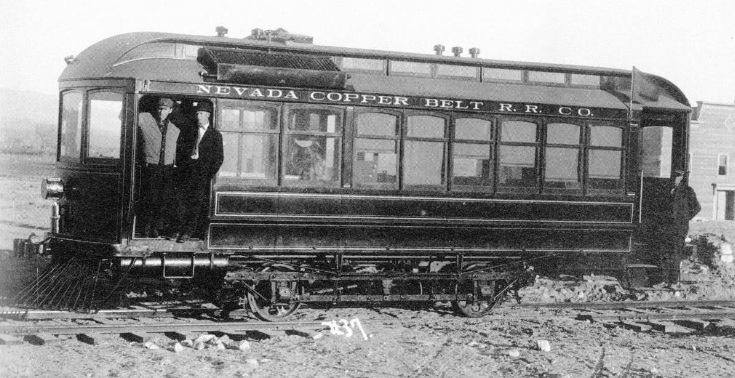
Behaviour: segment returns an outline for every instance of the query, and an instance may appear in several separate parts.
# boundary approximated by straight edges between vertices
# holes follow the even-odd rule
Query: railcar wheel
[[[455,287],[455,292],[460,294],[467,293],[475,293],[475,284],[491,288],[491,292],[483,291],[482,298],[472,301],[452,301],[452,307],[454,311],[462,315],[473,318],[481,317],[489,313],[497,302],[494,301],[496,281],[470,281],[457,283]],[[456,264],[450,264],[439,270],[445,272],[456,271]],[[478,267],[476,265],[464,266],[463,271],[471,270]]]
[[[286,293],[297,294],[297,281],[263,281],[255,284],[255,292],[251,291],[247,292],[247,298],[250,309],[256,317],[267,322],[283,321],[300,308],[301,303],[289,301],[287,304],[279,303],[273,303],[271,298],[275,298],[281,296]],[[271,265],[260,270],[261,272],[278,271],[282,272],[295,270],[287,265]]]

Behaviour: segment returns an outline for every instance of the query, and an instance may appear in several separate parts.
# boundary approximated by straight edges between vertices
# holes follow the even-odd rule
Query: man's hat
[[[200,103],[199,101],[195,107],[195,111],[200,112],[198,111],[203,111],[207,112],[211,114],[213,110],[211,103],[205,101],[201,101]]]
[[[172,108],[174,103],[171,99],[167,98],[160,98],[158,102],[158,107],[167,107]]]

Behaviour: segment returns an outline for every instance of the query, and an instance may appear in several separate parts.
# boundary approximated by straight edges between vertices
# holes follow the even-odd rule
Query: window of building
[[[602,125],[591,125],[589,129],[590,131],[588,154],[588,194],[604,194],[619,193],[624,190],[623,169],[624,146],[623,141],[623,131],[622,127]]]
[[[581,139],[581,127],[578,125],[562,123],[549,123],[547,127],[544,168],[544,191],[554,193],[574,191],[581,191],[582,185],[580,171]]]
[[[106,92],[94,92],[89,94],[89,121],[88,147],[87,158],[94,162],[101,163],[115,163],[120,157],[120,151],[122,130],[123,112],[123,95],[120,93]]]
[[[76,162],[81,162],[81,146],[82,124],[82,110],[83,94],[78,91],[64,92],[61,96],[62,108],[59,147],[59,159],[63,161]]]
[[[446,161],[445,156],[447,140],[446,136],[447,122],[445,118],[433,115],[409,115],[407,119],[404,147],[403,168],[403,188],[418,188],[435,190],[445,188],[445,181]]]
[[[252,103],[240,101],[221,101],[219,106],[218,127],[223,137],[224,161],[218,173],[219,178],[234,178],[254,180],[266,180],[272,183],[276,183],[277,173],[278,151],[278,138],[279,134],[278,125],[278,107],[262,103]]]
[[[492,122],[485,119],[465,117],[456,119],[454,125],[454,136],[452,144],[452,190],[459,191],[492,191],[493,170],[492,165],[492,145],[493,137]]]
[[[399,117],[394,114],[371,112],[357,113],[355,124],[356,128],[356,137],[354,143],[354,157],[352,171],[353,188],[368,187],[390,189],[398,189],[398,159]]]
[[[719,154],[718,157],[718,176],[727,176],[728,172],[729,156],[725,154]]]
[[[288,110],[287,118],[283,164],[284,180],[285,185],[312,186],[338,186],[340,182],[341,141],[343,126],[343,109],[320,107],[310,107],[298,108],[294,107]]]
[[[498,191],[513,192],[538,192],[538,187],[537,150],[538,150],[537,127],[536,123],[524,121],[506,120],[501,123],[498,158],[498,174],[497,183]]]

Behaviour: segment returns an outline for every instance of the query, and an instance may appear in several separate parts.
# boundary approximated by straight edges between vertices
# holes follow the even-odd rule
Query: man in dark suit
[[[183,206],[183,217],[178,233],[174,235],[177,242],[183,243],[193,236],[202,237],[204,233],[209,205],[210,184],[222,164],[224,159],[222,134],[211,126],[212,107],[211,103],[203,101],[196,104],[197,130],[192,132],[184,150],[188,150],[181,162],[182,180],[180,189]]]

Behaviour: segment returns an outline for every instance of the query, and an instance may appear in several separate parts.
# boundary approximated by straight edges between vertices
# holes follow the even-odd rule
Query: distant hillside
[[[58,95],[52,95],[33,92],[0,88],[0,151],[31,153],[38,153],[55,150],[55,132],[58,114]]]

